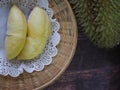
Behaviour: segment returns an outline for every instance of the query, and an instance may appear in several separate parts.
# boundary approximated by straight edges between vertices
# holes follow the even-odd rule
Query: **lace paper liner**
[[[53,11],[52,9],[48,7],[49,3],[48,0],[0,0],[0,29],[1,27],[0,34],[0,74],[5,76],[10,75],[12,77],[17,77],[21,74],[22,74],[24,70],[29,73],[32,73],[34,71],[39,71],[43,70],[45,65],[48,65],[52,63],[52,57],[56,56],[57,54],[57,49],[56,47],[60,41],[60,34],[58,32],[59,28],[60,30],[60,26],[59,24],[56,20],[56,19],[51,18],[53,17]],[[35,58],[34,60],[30,61],[16,61],[18,60],[7,61],[5,57],[5,54],[4,49],[5,51],[4,45],[5,47],[4,43],[5,35],[7,30],[6,26],[8,14],[10,8],[14,3],[18,5],[24,13],[27,19],[28,17],[30,12],[34,6],[38,6],[44,9],[48,14],[50,18],[52,26],[52,33],[50,37],[42,54]]]

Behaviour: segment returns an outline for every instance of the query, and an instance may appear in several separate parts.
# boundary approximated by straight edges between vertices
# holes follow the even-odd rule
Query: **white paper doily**
[[[51,18],[53,17],[53,11],[52,9],[48,7],[49,3],[48,0],[0,0],[0,74],[5,76],[10,75],[12,77],[16,77],[20,75],[20,74],[23,73],[23,69],[24,70],[29,73],[32,73],[34,71],[39,71],[43,70],[45,65],[47,65],[51,64],[52,60],[52,56],[53,57],[57,55],[57,49],[56,47],[60,41],[60,33],[59,35],[58,31],[60,27],[59,23],[55,19]],[[50,18],[52,26],[52,33],[50,37],[42,54],[37,57],[34,60],[30,61],[16,61],[18,60],[7,61],[5,57],[5,49],[4,47],[5,41],[4,41],[7,29],[6,26],[7,28],[7,19],[10,7],[12,7],[10,6],[14,4],[14,3],[18,5],[24,13],[27,19],[28,17],[30,13],[30,12],[34,6],[39,6],[45,10],[48,14]]]

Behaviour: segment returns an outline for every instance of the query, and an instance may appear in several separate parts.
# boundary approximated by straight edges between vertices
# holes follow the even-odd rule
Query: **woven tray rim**
[[[69,63],[67,63],[65,67],[61,69],[61,71],[52,79],[47,83],[46,83],[43,85],[35,89],[35,90],[39,90],[43,89],[48,86],[54,83],[65,71],[71,62],[73,57],[74,57],[74,55],[76,50],[77,44],[78,33],[77,29],[78,31],[77,23],[74,13],[71,7],[69,2],[66,0],[64,1],[67,3],[69,10],[70,8],[71,16],[72,20],[74,21],[76,34],[75,41],[74,45],[72,46],[75,46],[71,56],[70,59]]]

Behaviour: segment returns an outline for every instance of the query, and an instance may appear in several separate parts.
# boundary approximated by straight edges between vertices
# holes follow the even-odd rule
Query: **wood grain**
[[[120,69],[119,71],[120,66],[115,66],[117,67],[107,67],[96,69],[83,70],[77,71],[66,71],[58,81],[53,85],[48,87],[49,88],[43,89],[46,90],[119,90],[120,76],[119,78],[120,73]]]

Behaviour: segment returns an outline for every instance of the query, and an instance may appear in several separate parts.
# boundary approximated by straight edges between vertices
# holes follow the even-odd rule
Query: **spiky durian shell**
[[[80,21],[80,23],[84,29],[83,29],[85,33],[90,39],[92,41],[99,47],[111,48],[117,45],[120,41],[120,0],[69,0],[76,14],[76,17],[78,17]]]

